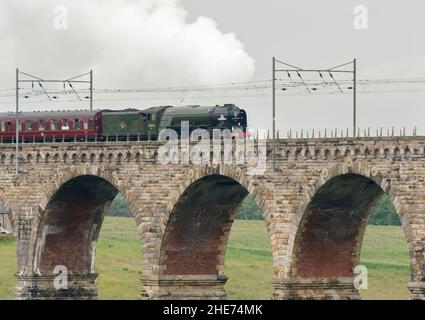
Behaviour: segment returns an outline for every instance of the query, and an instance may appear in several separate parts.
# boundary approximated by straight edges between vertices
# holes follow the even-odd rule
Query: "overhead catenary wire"
[[[342,94],[343,92],[343,91],[339,84],[335,79],[330,71],[328,72],[330,76],[340,91]]]
[[[271,87],[271,79],[223,84],[216,84],[204,86],[178,87],[169,87],[138,89],[117,89],[105,88],[92,90],[98,95],[105,96],[118,97],[120,98],[100,98],[96,101],[136,101],[159,100],[175,100],[180,103],[187,99],[201,99],[240,98],[267,97],[266,91]],[[416,78],[409,78],[363,79],[358,81],[362,88],[358,94],[411,93],[416,93],[425,92],[421,85],[425,83],[425,78],[418,77]],[[303,79],[304,82],[292,79],[276,78],[276,86],[279,91],[279,96],[302,96],[308,94],[321,95],[334,94],[336,93],[327,91],[335,85],[334,81],[326,80],[313,80]],[[61,102],[69,102],[82,101],[83,97],[76,99],[70,99],[65,96],[72,94],[86,95],[91,92],[86,89],[78,89],[74,87],[75,92],[72,90],[50,90],[45,87],[44,88],[49,94],[54,96],[56,101]],[[43,103],[43,100],[36,98],[41,95],[45,95],[45,91],[29,88],[19,88],[23,95],[26,99],[21,103]],[[15,89],[0,89],[0,102],[4,104],[15,95],[7,92]],[[311,87],[319,87],[319,89],[309,93],[299,89],[306,84]],[[340,86],[346,86],[351,84],[351,80],[339,80]],[[347,91],[343,92],[339,89],[339,94],[347,94]],[[138,94],[143,94],[143,97],[133,97]],[[391,87],[388,89],[383,89],[383,87]],[[347,89],[353,89],[349,85]],[[158,98],[156,94],[162,94]],[[83,98],[87,99],[87,95]]]
[[[176,104],[181,104],[182,97],[178,95],[165,97],[163,96],[140,96],[132,97],[127,96],[125,97],[99,98],[95,101],[102,102],[116,102],[159,101],[175,101]],[[251,93],[253,94],[226,94],[192,96],[190,100],[197,100],[238,99],[245,99],[262,98],[269,99],[270,95],[266,93],[257,94]],[[287,93],[277,93],[277,96],[282,97],[295,97],[312,96],[305,91],[301,92]],[[358,92],[359,95],[382,94],[394,94],[395,92],[391,90],[372,90],[374,91]],[[42,104],[46,100],[38,99],[36,100],[29,100],[20,102],[23,105],[27,105]],[[66,98],[55,102],[58,104],[65,103],[81,102],[75,98]],[[423,93],[423,90],[410,89],[409,90],[398,91],[397,93]],[[322,96],[328,95],[330,93],[324,92],[315,92],[313,95]],[[343,95],[349,95],[349,91],[345,91]]]
[[[79,96],[77,92],[74,88],[72,84],[73,83],[71,83],[67,81],[68,85],[70,86],[72,90],[78,98],[81,102],[82,100],[80,96]]]
[[[164,93],[181,92],[216,91],[226,91],[259,90],[271,88],[271,79],[262,80],[216,84],[181,87],[177,87],[139,88],[132,89],[126,88],[99,88],[92,90],[98,94],[114,94],[137,93]],[[369,86],[377,85],[418,84],[425,84],[425,78],[389,78],[387,79],[360,79],[356,82],[360,85]],[[284,86],[288,88],[295,88],[301,86],[321,86],[326,87],[335,84],[334,80],[330,81],[326,80],[321,81],[304,79],[299,81],[292,79],[289,74],[288,79],[276,78],[276,85],[279,89]],[[0,98],[9,97],[13,97],[14,93],[6,93],[9,91],[13,91],[16,89],[0,89]],[[74,93],[73,90],[47,90],[54,95]],[[346,85],[353,80],[338,80],[339,85]],[[88,90],[82,90],[74,88],[75,91],[80,94],[91,92]],[[26,92],[35,95],[44,93],[44,92]],[[26,88],[20,88],[21,91]],[[393,89],[397,92],[398,89]]]
[[[94,89],[94,92],[99,95],[115,95],[113,96],[122,95],[120,96],[138,94],[162,94],[167,93],[167,96],[172,96],[181,93],[186,95],[190,92],[195,98],[197,93],[204,93],[209,94],[213,97],[218,95],[215,93],[226,92],[246,92],[253,91],[260,92],[255,95],[262,95],[261,91],[270,88],[269,86],[256,86],[258,87],[233,89],[227,88],[222,88],[215,90],[210,90],[192,91],[188,90],[182,91],[168,91],[170,92],[151,90],[131,90],[127,91],[121,90],[116,91],[107,89]],[[425,88],[422,89],[418,88],[396,88],[384,90],[372,90],[366,89],[369,87],[374,88],[369,84],[365,84],[362,91],[369,90],[369,92],[384,92],[391,93],[414,92],[425,92]],[[289,95],[293,94],[292,90],[296,90],[300,87],[305,87],[304,82],[294,82],[290,83],[281,83],[276,85],[277,89],[282,89],[287,92],[284,94]],[[313,92],[309,92],[312,94],[332,94],[332,92],[324,92],[327,88],[331,88],[334,83],[332,82],[312,82],[310,83],[306,81],[307,85],[312,86],[322,86],[322,89],[318,89]],[[63,96],[71,94],[88,94],[89,90],[79,90],[75,89],[75,92],[71,90],[67,91],[45,91],[52,95]],[[26,98],[35,97],[45,94],[44,91],[26,92],[24,90],[23,94]],[[0,99],[9,99],[14,96],[10,94],[0,94]],[[304,91],[297,91],[295,95],[302,95]],[[340,90],[340,93],[347,93]],[[352,89],[350,86],[346,89]],[[342,86],[345,83],[341,83]],[[166,96],[161,95],[165,98]]]
[[[311,93],[311,91],[306,83],[298,71],[296,72],[298,76],[301,80],[304,85],[309,93]]]
[[[50,100],[52,100],[50,96],[45,89],[41,83],[42,82],[38,82],[39,86],[41,87],[43,91],[49,99]]]

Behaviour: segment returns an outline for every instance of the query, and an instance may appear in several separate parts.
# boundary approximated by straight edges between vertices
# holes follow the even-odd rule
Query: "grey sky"
[[[95,68],[95,88],[147,88],[169,86],[201,85],[238,81],[271,79],[271,56],[304,68],[327,68],[358,58],[360,79],[425,77],[425,4],[422,0],[398,1],[373,0],[368,1],[334,0],[310,1],[248,0],[153,0],[129,1],[128,12],[94,1],[61,1],[69,6],[69,30],[59,31],[52,28],[53,8],[58,2],[49,0],[33,1],[24,0],[20,1],[4,0],[0,7],[0,90],[14,88],[14,69],[18,66],[27,72],[46,77],[66,77]],[[358,122],[360,127],[419,127],[420,132],[425,133],[425,127],[421,121],[425,114],[425,84],[402,86],[387,86],[360,88]],[[270,90],[249,91],[249,93],[195,93],[126,95],[120,94],[96,95],[96,106],[100,108],[143,107],[162,104],[208,104],[235,103],[247,108],[250,126],[268,129],[271,125],[271,107]],[[319,94],[294,96],[288,91],[279,93],[278,102],[278,125],[281,129],[346,128],[351,126],[351,94]],[[86,107],[88,103],[72,102],[65,99],[51,103],[40,97],[24,100],[21,108],[27,110],[38,109]],[[369,10],[369,29],[360,31],[353,28],[353,8],[359,4],[366,5]],[[2,110],[13,110],[13,97],[1,97],[0,104]],[[151,3],[159,3],[160,14],[152,14]],[[377,90],[401,91],[407,92],[385,93],[371,93]],[[125,0],[113,2],[124,7]],[[211,19],[198,18],[204,16]]]
[[[327,68],[339,64],[357,57],[359,66],[359,79],[386,78],[425,77],[425,1],[419,1],[341,1],[335,0],[313,1],[288,1],[270,0],[266,1],[222,0],[211,1],[185,0],[183,2],[192,19],[200,14],[214,18],[223,32],[235,32],[239,40],[243,42],[247,51],[256,61],[255,79],[264,79],[271,78],[271,57],[274,55],[281,60],[304,68]],[[341,128],[351,126],[351,96],[322,96],[278,97],[279,126],[284,130],[288,128],[336,127]],[[359,125],[363,127],[392,126],[423,126],[421,121],[425,115],[425,85],[412,87],[422,89],[422,93],[376,94],[359,95]],[[240,100],[247,106],[251,116],[251,120],[259,126],[265,126],[270,123],[270,99]],[[354,7],[361,4],[366,5],[369,10],[369,29],[360,31],[353,27]],[[384,87],[388,90],[395,87]]]

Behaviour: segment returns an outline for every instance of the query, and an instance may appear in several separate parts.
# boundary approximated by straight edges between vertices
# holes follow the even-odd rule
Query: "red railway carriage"
[[[67,141],[76,140],[93,139],[102,132],[102,127],[101,115],[102,111],[74,110],[76,111],[49,111],[19,112],[19,139],[26,142],[35,141]],[[10,112],[6,113],[0,113],[0,138],[2,142],[12,142],[16,137],[16,122],[15,113]]]

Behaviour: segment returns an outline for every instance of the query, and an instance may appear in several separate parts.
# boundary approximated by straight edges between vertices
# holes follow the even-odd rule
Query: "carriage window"
[[[11,131],[11,122],[7,122],[6,131]]]
[[[80,120],[78,119],[74,119],[74,130],[79,130],[80,128]]]
[[[2,132],[6,131],[6,129],[5,122],[3,121],[1,121],[0,128],[1,126],[1,130]]]
[[[31,131],[33,126],[33,125],[31,120],[27,120],[29,121],[26,121],[26,129],[27,131]]]
[[[155,121],[155,117],[156,119],[155,114],[152,114],[151,116],[151,120],[154,121]]]
[[[63,119],[62,121],[62,125],[61,129],[64,130],[69,130],[69,124],[67,119]]]
[[[88,130],[88,121],[89,120],[85,119],[83,121],[83,128],[84,130]]]
[[[55,120],[51,120],[50,123],[50,130],[56,130],[56,121]]]
[[[89,128],[92,129],[94,128],[93,121],[93,119],[89,119]]]
[[[45,130],[45,121],[44,120],[40,120],[39,123],[39,130]]]

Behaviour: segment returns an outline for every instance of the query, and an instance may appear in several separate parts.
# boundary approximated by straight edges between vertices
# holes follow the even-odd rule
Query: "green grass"
[[[128,218],[106,217],[101,233],[97,250],[97,270],[99,274],[97,282],[100,299],[139,299],[141,290],[140,279],[142,273],[141,252],[141,247],[133,220]],[[272,258],[270,245],[264,222],[260,221],[236,221],[231,232],[226,257],[225,272],[229,279],[226,288],[229,299],[269,299],[272,294]],[[368,226],[366,234],[360,262],[368,267],[369,277],[369,290],[362,290],[362,296],[367,299],[407,299],[409,295],[406,285],[409,279],[408,254],[405,239],[400,227],[391,227]],[[14,240],[0,240],[0,299],[13,299],[14,293],[15,280],[13,275],[16,270],[16,263],[15,244]]]
[[[9,299],[13,299],[15,286],[16,283],[14,275],[17,269],[16,250],[16,246],[15,239],[3,238],[0,237],[0,300]]]
[[[100,299],[139,299],[141,290],[140,279],[142,275],[142,261],[141,244],[136,229],[136,225],[133,219],[129,218],[118,218],[106,217],[100,236],[97,248],[96,265],[96,269],[98,273],[97,286]]]
[[[409,255],[406,241],[401,227],[389,226],[368,226],[364,240],[361,255],[361,264],[367,266],[369,279],[368,290],[362,290],[362,296],[366,299],[409,299],[409,292],[406,285],[409,280],[410,271],[409,268]]]

